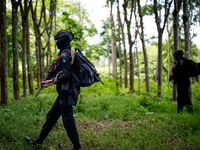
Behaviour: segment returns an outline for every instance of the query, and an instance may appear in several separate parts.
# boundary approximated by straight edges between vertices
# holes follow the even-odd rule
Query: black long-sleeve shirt
[[[72,74],[71,67],[70,63],[72,59],[71,57],[71,53],[69,52],[63,52],[65,53],[61,53],[53,70],[54,74],[53,72],[53,83],[57,84],[57,89],[61,89],[60,88],[61,85],[71,81],[72,79]],[[55,78],[58,73],[59,74],[56,81],[55,82]],[[63,71],[63,73],[60,73],[58,72]]]
[[[174,83],[177,84],[183,84],[187,83],[188,85],[189,81],[189,75],[187,71],[187,61],[184,57],[180,59],[179,59],[175,65],[174,66],[172,70],[173,72]]]

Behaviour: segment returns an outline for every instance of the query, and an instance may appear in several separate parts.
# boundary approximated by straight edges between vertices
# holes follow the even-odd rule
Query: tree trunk
[[[140,73],[139,62],[138,51],[138,47],[136,47],[136,55],[137,63],[137,67],[138,81],[138,95],[140,95]]]
[[[160,97],[162,96],[162,89],[163,75],[163,71],[162,67],[163,69],[162,54],[162,33],[158,31],[159,32],[158,37],[158,81],[157,85],[158,89],[157,88],[158,92],[157,90],[157,96]]]
[[[135,42],[136,41],[132,41],[132,36],[130,28],[131,28],[131,24],[133,9],[136,9],[132,6],[134,6],[134,1],[132,0],[131,3],[131,7],[130,11],[131,10],[129,18],[129,21],[128,18],[127,9],[129,1],[128,0],[124,0],[124,4],[122,5],[124,10],[124,19],[126,23],[127,27],[128,42],[129,44],[129,63],[130,61],[129,66],[129,73],[130,87],[130,91],[133,92],[134,92],[134,69],[133,71],[134,67],[133,60],[132,49],[133,45]],[[136,35],[138,33],[135,33],[135,37]]]
[[[111,32],[112,36],[111,34],[112,38],[111,36],[112,48],[112,75],[113,79],[117,79],[117,58],[116,43],[115,28],[115,26],[112,12],[113,2],[110,2],[110,16],[111,28]]]
[[[121,59],[121,40],[120,40],[120,37],[119,37],[119,61],[120,61],[120,66],[119,67],[120,67],[120,71],[119,71],[120,72],[120,87],[122,87],[122,59]],[[119,33],[119,36],[120,36],[120,33]],[[120,31],[119,31],[120,32]]]
[[[27,59],[28,74],[28,80],[29,90],[29,94],[34,95],[33,79],[32,70],[31,56],[30,51],[30,45],[29,26],[28,18],[27,16],[26,23],[26,45]]]
[[[199,1],[199,29],[200,27],[200,0]],[[200,61],[200,48],[199,50],[199,63]],[[199,76],[199,87],[200,85],[200,74]]]
[[[184,40],[185,50],[185,58],[189,59],[190,57],[190,43],[189,36],[190,38],[189,29],[189,25],[188,10],[188,0],[184,0],[183,3],[183,18],[184,30],[184,34],[185,42]],[[190,84],[191,82],[189,90],[189,96],[192,101],[193,97],[192,83],[190,78]]]
[[[117,7],[118,11],[118,18],[120,30],[121,32],[120,33],[122,36],[123,52],[124,56],[124,85],[126,89],[128,86],[128,82],[127,73],[128,75],[127,70],[127,54],[125,41],[124,28],[124,24],[122,24],[120,13],[119,6],[119,0],[117,0],[117,5],[118,3]]]
[[[174,39],[174,51],[180,49],[180,45],[179,32],[179,13],[181,5],[182,0],[174,0],[174,3],[175,7],[174,5],[173,18],[173,23]],[[173,95],[172,99],[175,101],[177,100],[177,89],[175,84],[174,83],[173,81],[173,92],[172,96]],[[175,58],[174,61],[175,63]]]
[[[50,65],[52,62],[52,58],[50,54],[51,54],[50,38],[52,30],[52,22],[54,14],[54,13],[56,6],[56,2],[52,0],[51,1],[50,3],[49,16],[48,20],[46,20],[46,10],[44,2],[44,0],[43,1],[43,6],[45,10],[44,9],[44,14],[43,16],[44,20],[44,24],[47,36],[46,45],[43,49],[45,49],[47,46],[47,56],[46,54],[47,64],[46,69],[48,73],[49,67],[49,56],[50,58]]]
[[[17,31],[18,23],[18,18],[17,14],[19,3],[14,0],[11,1],[12,7],[12,42],[13,58],[13,87],[14,95],[14,99],[19,100],[20,100],[20,94],[19,79],[19,75],[18,60],[19,56],[18,51],[18,35],[17,33],[18,29]]]
[[[6,17],[6,1],[4,0],[0,0],[0,22],[1,44],[1,103],[4,104],[9,104],[8,91],[8,58],[7,41],[7,36]]]
[[[37,73],[37,85],[39,86],[44,77],[44,60],[43,56],[44,58],[42,47],[41,37],[43,33],[44,32],[40,32],[40,27],[43,14],[44,10],[44,0],[43,3],[42,8],[40,9],[42,9],[40,13],[39,21],[38,23],[37,9],[37,5],[36,6],[35,4],[35,9],[33,9],[33,7],[32,0],[31,1],[31,7],[32,17],[34,25],[34,30],[36,39],[35,43],[36,47],[36,57]],[[37,4],[38,1],[39,0],[36,0],[36,4]]]
[[[172,69],[171,64],[171,42],[170,38],[172,33],[172,25],[169,30],[169,24],[168,23],[170,22],[167,21],[167,26],[168,40],[168,82],[169,80],[169,76],[171,72],[171,67]]]
[[[25,40],[26,36],[25,22],[25,18],[21,12],[22,28],[22,72],[23,88],[23,97],[26,97],[27,95],[27,84],[26,69],[26,38]]]
[[[183,3],[183,17],[184,31],[184,36],[185,44],[184,42],[185,52],[185,58],[189,59],[190,57],[190,51],[189,36],[189,25],[188,10],[188,0],[184,0]]]
[[[55,18],[54,23],[54,30],[55,30],[54,34],[58,33],[57,32],[57,25],[56,14],[57,16],[56,9],[57,6],[55,2],[55,9],[54,20]],[[56,41],[54,45],[55,49],[55,54],[57,54],[57,48]]]
[[[146,88],[146,92],[150,93],[150,83],[149,78],[148,63],[148,59],[146,49],[144,36],[144,32],[143,19],[143,15],[141,9],[140,0],[137,0],[138,4],[138,9],[140,20],[140,24],[141,30],[140,37],[142,44],[143,52],[145,67],[145,78]]]
[[[111,73],[110,68],[110,44],[108,39],[107,43],[108,41],[107,45],[108,57],[108,61],[109,73],[109,79],[110,77],[110,71]]]
[[[119,65],[120,69],[120,87],[122,87],[122,66],[121,51],[121,26],[122,26],[120,14],[119,7],[119,0],[117,0],[118,5],[117,6],[117,13],[118,27],[118,34],[119,48],[119,55],[120,67]]]
[[[157,26],[158,36],[158,82],[157,86],[158,90],[157,92],[157,96],[160,97],[162,96],[162,87],[163,77],[163,73],[162,68],[163,70],[162,54],[162,37],[165,26],[166,23],[169,15],[169,12],[172,2],[171,0],[168,4],[166,0],[165,2],[165,13],[164,18],[163,27],[159,26],[161,25],[161,18],[162,17],[158,16],[158,9],[157,0],[154,0],[154,7],[155,21]]]

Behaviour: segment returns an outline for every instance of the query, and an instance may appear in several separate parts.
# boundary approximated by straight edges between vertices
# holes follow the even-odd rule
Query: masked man
[[[174,80],[174,84],[177,84],[177,89],[178,95],[177,99],[178,109],[178,114],[181,111],[183,111],[183,107],[186,106],[188,111],[191,113],[193,112],[192,105],[192,103],[189,97],[188,91],[190,86],[189,73],[187,71],[187,59],[183,57],[183,51],[181,50],[176,50],[173,55],[176,61],[172,69],[172,73],[170,75]]]
[[[74,39],[74,35],[70,32],[65,30],[62,30],[55,34],[54,39],[56,42],[58,49],[60,49],[57,60],[51,67],[50,69],[50,73],[51,77],[47,80],[40,83],[43,84],[50,84],[52,83],[57,85],[56,87],[58,94],[58,96],[54,103],[52,107],[49,111],[46,118],[46,121],[38,137],[39,138],[37,138],[33,140],[26,136],[25,139],[26,141],[35,145],[37,145],[42,144],[44,140],[48,135],[51,130],[59,118],[61,116],[62,116],[62,120],[65,128],[70,139],[73,145],[73,146],[72,150],[81,150],[81,146],[79,140],[79,138],[73,115],[73,109],[72,105],[76,105],[76,99],[74,99],[74,93],[77,93],[75,86],[72,79],[72,66],[70,65],[71,59],[72,61],[71,54],[71,47],[70,42]]]

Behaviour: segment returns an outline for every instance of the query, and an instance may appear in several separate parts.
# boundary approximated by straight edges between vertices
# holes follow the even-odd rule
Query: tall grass
[[[152,150],[157,149],[200,149],[200,101],[199,94],[200,94],[198,85],[193,85],[194,97],[193,103],[194,113],[191,114],[184,110],[184,112],[179,114],[177,112],[177,104],[171,100],[172,94],[171,85],[168,87],[164,85],[163,88],[163,97],[159,98],[156,97],[156,87],[155,83],[151,82],[151,94],[145,93],[145,86],[142,82],[141,89],[141,95],[138,95],[137,85],[135,85],[135,93],[129,93],[129,89],[119,88],[117,85],[116,81],[111,79],[103,79],[105,84],[104,86],[99,83],[96,83],[90,87],[84,88],[79,96],[79,100],[77,105],[74,109],[74,115],[79,133],[81,144],[84,149],[114,149],[118,150],[141,149],[148,149]],[[7,106],[0,106],[0,150],[29,150],[33,149],[56,150],[68,149],[72,148],[71,143],[63,126],[62,119],[59,119],[47,138],[45,140],[42,146],[38,148],[27,144],[23,138],[27,135],[32,138],[36,138],[38,135],[45,121],[47,112],[51,107],[57,95],[54,86],[49,88],[43,89],[38,97],[30,96],[23,98],[19,101],[15,101],[10,95],[10,104]]]

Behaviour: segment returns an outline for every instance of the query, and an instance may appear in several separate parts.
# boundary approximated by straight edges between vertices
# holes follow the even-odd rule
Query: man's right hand
[[[172,71],[169,75],[171,78],[173,76],[173,72]]]

